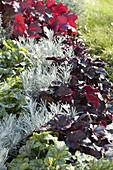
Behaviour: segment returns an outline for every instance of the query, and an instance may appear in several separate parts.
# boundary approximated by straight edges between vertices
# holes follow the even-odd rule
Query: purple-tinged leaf
[[[73,94],[73,92],[66,84],[62,84],[58,89],[55,94],[57,96],[69,96]]]
[[[57,130],[65,130],[69,128],[70,128],[74,121],[69,115],[64,114],[61,114],[57,115],[54,119],[49,122],[49,126],[50,125],[52,129]]]
[[[80,130],[75,130],[77,131],[73,131],[67,134],[66,144],[69,148],[73,148],[74,150],[79,148],[80,146],[80,141],[84,139],[85,137],[85,133],[84,133]]]

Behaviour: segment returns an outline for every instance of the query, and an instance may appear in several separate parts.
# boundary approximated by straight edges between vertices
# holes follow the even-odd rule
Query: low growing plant
[[[28,139],[27,137],[34,131],[38,129],[40,131],[44,125],[54,117],[56,113],[57,107],[56,105],[50,105],[50,111],[48,111],[45,104],[43,103],[38,106],[38,108],[36,107],[36,103],[34,103],[31,99],[27,99],[26,104],[27,105],[24,105],[21,115],[17,118],[17,116],[13,114],[13,115],[11,114],[3,117],[3,118],[0,122],[0,163],[0,168],[3,167],[5,167],[5,164],[6,160],[12,159],[16,156],[18,155],[18,151],[20,147],[24,144],[25,144],[26,139]],[[4,168],[2,168],[2,170],[6,169]]]
[[[13,30],[13,38],[18,38],[19,36],[32,37],[36,38],[37,39],[41,37],[46,37],[45,33],[44,32],[44,28],[47,27],[48,29],[52,29],[54,32],[54,34],[62,34],[60,33],[66,34],[70,34],[70,33],[75,35],[77,33],[75,20],[77,19],[77,15],[76,15],[69,10],[68,9],[64,4],[60,3],[56,4],[55,0],[46,0],[46,2],[41,1],[43,0],[34,1],[36,0],[32,0],[26,1],[28,0],[20,1],[16,1],[12,0],[8,1],[4,0],[6,1],[2,1],[1,7],[0,10],[2,13],[3,22],[3,26],[7,28],[8,23],[10,23],[11,27],[11,30]]]
[[[48,123],[47,129],[53,131],[57,131],[59,134],[59,140],[64,140],[69,148],[70,152],[75,153],[76,149],[99,158],[105,155],[106,150],[109,150],[112,146],[112,137],[105,128],[112,123],[112,106],[109,101],[112,101],[111,95],[112,89],[112,84],[107,78],[106,71],[103,67],[108,65],[99,59],[92,59],[82,42],[76,38],[67,36],[67,38],[62,40],[60,44],[63,54],[64,55],[54,56],[43,55],[42,59],[43,63],[40,67],[37,62],[33,70],[27,72],[23,77],[25,77],[24,84],[25,90],[30,97],[38,103],[42,101],[46,103],[46,106],[49,112],[49,104],[53,103],[61,105],[67,105],[68,111],[64,108],[59,111],[59,115],[57,116]],[[52,70],[56,70],[54,75]],[[59,37],[57,37],[57,42],[59,41]],[[48,82],[44,83],[46,79]],[[73,116],[73,109],[75,113]],[[40,73],[39,68],[42,70]],[[51,79],[53,74],[53,78],[55,79]],[[48,44],[50,39],[48,39]],[[47,65],[42,65],[45,63]],[[44,58],[46,62],[44,62]],[[39,72],[41,76],[39,76]],[[54,38],[53,43],[54,45]]]
[[[16,42],[17,41],[12,40],[8,39],[10,40],[4,40],[4,41],[0,50],[0,118],[1,118],[7,114],[11,114],[10,113],[18,115],[20,114],[21,110],[22,109],[21,104],[25,102],[25,97],[23,93],[23,85],[21,80],[20,77],[21,72],[32,65],[30,61],[30,59],[27,54],[27,50],[25,48],[21,48]]]
[[[111,149],[112,149],[112,135],[108,132],[107,127],[112,123],[113,117],[112,115],[113,111],[112,105],[110,103],[112,100],[111,96],[112,90],[112,83],[108,81],[105,68],[104,67],[108,65],[99,59],[92,59],[88,53],[83,43],[79,39],[69,35],[76,35],[76,23],[74,22],[77,18],[77,16],[69,11],[67,7],[62,4],[63,3],[58,4],[54,1],[47,0],[45,4],[43,1],[35,1],[31,0],[29,1],[3,1],[3,7],[2,11],[3,19],[3,26],[6,27],[8,22],[12,23],[13,34],[12,38],[19,38],[19,36],[32,37],[38,39],[44,36],[44,39],[39,40],[37,45],[36,43],[33,49],[27,51],[32,57],[32,64],[30,63],[28,57],[27,59],[28,65],[32,67],[22,73],[22,77],[27,97],[36,102],[34,108],[30,107],[31,116],[24,115],[24,126],[23,130],[27,132],[28,128],[31,131],[40,131],[39,126],[37,128],[37,122],[42,120],[38,116],[39,107],[41,102],[45,103],[44,111],[41,111],[45,117],[44,123],[40,123],[40,128],[43,124],[44,131],[48,131],[57,132],[60,143],[61,145],[63,142],[64,149],[66,149],[66,153],[70,152],[73,156],[77,150],[92,155],[97,158],[105,157],[105,153]],[[50,151],[45,148],[44,154],[53,157],[49,160],[42,157],[43,160],[36,159],[38,155],[36,147],[33,153],[28,150],[27,155],[17,158],[23,169],[29,168],[33,169],[35,165],[39,164],[39,166],[45,169],[48,167],[48,161],[52,169],[68,168],[65,165],[67,158],[62,161],[62,159],[57,161],[53,160],[56,148],[56,153],[58,153],[55,145]],[[26,50],[21,49],[19,54],[22,53],[19,63],[15,70],[13,59],[18,61],[18,54],[16,57],[17,50],[11,46],[13,42],[10,40],[5,41],[5,46],[11,54],[8,56],[11,66],[14,67],[13,75],[17,75],[26,68],[26,61],[23,65],[23,57],[26,56]],[[59,106],[56,110],[51,110],[51,104]],[[45,116],[53,114],[51,121]],[[15,165],[8,164],[9,168],[15,167]],[[3,57],[8,55],[4,52],[3,52]],[[33,112],[35,107],[38,111],[37,112]],[[47,140],[46,142],[47,149],[49,148]],[[50,35],[49,29],[53,30]],[[9,73],[5,73],[7,78]],[[8,7],[7,12],[4,8]],[[6,13],[10,11],[10,15]],[[51,49],[49,53],[47,49]],[[31,159],[35,157],[35,161]],[[55,144],[52,139],[52,144]],[[20,71],[18,73],[18,66]],[[23,165],[23,158],[25,162]],[[61,41],[61,35],[63,36]],[[22,43],[24,47],[24,42],[22,42]],[[60,162],[62,163],[60,168]],[[53,150],[54,154],[52,156]],[[8,45],[9,42],[11,45]],[[1,77],[3,82],[2,75]]]
[[[5,40],[3,43],[3,45],[1,49],[0,50],[0,67],[1,65],[0,72],[1,82],[5,80],[6,80],[6,78],[12,77],[19,76],[21,72],[30,66],[30,61],[27,55],[27,51],[26,49],[19,46],[18,45],[15,41],[8,39],[10,40]]]
[[[91,156],[84,154],[83,154],[78,151],[72,156],[70,152],[69,153],[68,148],[63,141],[58,141],[58,139],[57,134],[50,132],[45,132],[37,133],[35,132],[29,137],[25,145],[24,145],[19,149],[19,153],[17,157],[14,159],[6,163],[8,170],[27,170],[25,169],[34,170],[39,170],[37,169],[44,170],[66,170],[70,169],[75,170],[89,170],[87,169],[94,170],[101,170],[107,168],[108,170],[112,170],[113,164],[112,162],[102,159],[99,160],[99,161],[95,158]]]
[[[25,97],[23,91],[23,86],[21,81],[19,77],[17,76],[13,78],[12,77],[8,78],[7,78],[5,82],[1,82],[0,85],[0,119],[1,119],[7,115],[8,114],[12,114],[10,113],[17,115],[17,118],[20,114],[22,109],[22,106],[25,102]]]

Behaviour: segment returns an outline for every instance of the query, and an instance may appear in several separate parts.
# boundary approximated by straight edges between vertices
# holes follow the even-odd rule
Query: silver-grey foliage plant
[[[26,39],[22,37],[20,37],[18,42],[18,46],[26,48],[28,51],[28,55],[30,58],[30,62],[32,65],[32,67],[29,67],[29,69],[22,72],[21,76],[26,94],[32,96],[37,94],[38,95],[40,90],[43,90],[44,88],[48,88],[50,84],[53,80],[60,80],[63,82],[68,82],[69,80],[71,68],[71,65],[69,66],[68,67],[66,62],[65,65],[65,69],[59,71],[62,72],[62,77],[61,74],[59,76],[58,70],[61,67],[57,68],[51,65],[51,61],[50,60],[46,60],[47,57],[51,58],[54,57],[64,58],[67,52],[67,55],[70,57],[74,56],[73,55],[73,49],[70,47],[66,52],[65,50],[65,55],[62,47],[62,42],[66,39],[62,36],[61,36],[57,39],[53,38],[53,31],[46,28],[45,29],[46,34],[48,38],[49,39],[42,38],[37,44],[36,40],[32,39]],[[48,69],[49,67],[49,71]]]
[[[45,67],[46,67],[51,64],[51,62],[46,60],[44,60],[48,57],[58,57],[63,58],[64,56],[63,50],[62,50],[61,46],[62,42],[66,39],[62,36],[60,36],[58,41],[54,38],[53,37],[53,32],[52,30],[48,30],[45,26],[44,31],[46,35],[47,35],[48,39],[46,38],[42,38],[37,44],[37,41],[33,38],[26,38],[26,39],[23,37],[19,37],[19,41],[17,41],[15,40],[19,47],[25,47],[23,48],[27,49],[28,55],[33,66],[33,67],[37,67],[37,65],[41,65]]]
[[[7,159],[9,151],[12,149],[16,148],[15,147],[19,142],[21,140],[30,134],[35,130],[38,130],[51,119],[57,114],[60,112],[60,107],[56,106],[58,105],[52,104],[50,106],[50,113],[47,109],[45,103],[42,102],[38,107],[37,109],[37,104],[30,99],[27,98],[26,105],[25,107],[24,105],[24,110],[20,117],[17,120],[16,116],[12,115],[10,115],[3,119],[0,123],[0,169],[1,170],[6,166],[4,164]]]
[[[21,76],[24,87],[26,101],[26,105],[23,106],[23,112],[18,119],[14,115],[10,115],[4,118],[0,123],[0,170],[5,170],[5,162],[7,159],[9,151],[17,145],[19,141],[30,133],[31,133],[35,130],[39,129],[57,114],[60,113],[61,107],[54,104],[50,104],[50,111],[47,110],[46,105],[46,104],[42,102],[37,108],[37,106],[36,102],[32,100],[31,96],[35,94],[39,95],[39,91],[43,89],[44,88],[48,88],[48,87],[53,80],[60,80],[66,83],[69,79],[69,75],[71,68],[66,66],[64,71],[63,69],[61,74],[65,76],[60,76],[57,69],[59,69],[52,66],[51,68],[51,61],[47,61],[45,57],[55,57],[59,56],[60,58],[64,58],[64,53],[61,47],[62,41],[64,41],[64,37],[60,36],[58,41],[54,37],[54,42],[53,39],[53,33],[52,31],[45,28],[46,36],[47,34],[48,39],[42,38],[38,43],[33,39],[26,39],[23,37],[19,38],[19,41],[15,40],[12,40],[16,43],[21,47],[25,48],[27,51],[31,65],[30,65],[28,70],[23,71],[22,75]],[[67,52],[68,56],[72,57],[74,51],[70,48]],[[50,68],[48,72],[48,67]]]

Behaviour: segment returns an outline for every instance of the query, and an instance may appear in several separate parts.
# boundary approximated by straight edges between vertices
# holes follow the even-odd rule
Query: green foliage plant
[[[22,140],[26,139],[32,132],[38,130],[38,131],[41,130],[42,127],[56,115],[54,114],[59,114],[56,112],[59,112],[58,107],[58,106],[51,104],[50,108],[50,112],[48,112],[48,111],[45,104],[43,103],[41,103],[37,110],[36,103],[35,103],[29,99],[30,100],[27,100],[25,107],[24,105],[24,110],[21,115],[17,118],[16,115],[12,115],[12,114],[5,116],[4,117],[0,122],[0,135],[0,165],[3,167],[6,161],[10,156],[13,157],[15,156],[15,151],[17,154],[17,149]]]
[[[107,168],[108,170],[112,170],[113,168],[113,162],[103,159],[98,160],[92,156],[81,153],[78,151],[73,155],[69,152],[67,147],[63,141],[58,141],[57,133],[53,133],[53,132],[48,131],[46,132],[41,132],[39,133],[35,132],[31,135],[30,136],[25,145],[24,145],[19,149],[19,153],[18,156],[9,162],[6,163],[8,170],[56,170],[104,170]]]
[[[102,58],[103,60],[108,62],[110,66],[107,70],[109,74],[109,79],[113,81],[113,74],[112,76],[113,68],[112,70],[113,64],[113,33],[113,15],[112,11],[113,1],[109,0],[105,1],[106,0],[93,0],[92,4],[90,1],[91,0],[84,0],[84,3],[80,7],[84,9],[84,13],[83,13],[79,16],[78,23],[78,28],[80,28],[80,35],[83,40],[84,38],[85,43],[88,47],[89,51],[92,56],[93,53],[93,57],[98,58]]]
[[[0,67],[1,65],[0,71],[1,81],[7,80],[6,79],[6,78],[17,76],[19,76],[23,69],[24,70],[29,64],[29,59],[27,55],[27,50],[18,46],[16,43],[17,42],[10,39],[9,40],[5,40],[3,43],[3,47],[0,50]]]
[[[71,155],[68,150],[64,142],[58,141],[57,137],[51,136],[53,135],[49,132],[43,132],[39,134],[37,133],[33,133],[33,134],[27,142],[26,145],[22,146],[19,151],[19,154],[16,159],[14,159],[11,163],[7,163],[8,169],[11,170],[23,170],[27,169],[32,170],[39,170],[37,169],[44,170],[53,170],[58,169],[58,170],[65,167],[66,160],[70,160],[69,159]]]
[[[23,90],[23,86],[22,82],[20,78],[20,73],[24,70],[29,66],[30,66],[30,61],[27,55],[27,50],[24,48],[22,48],[15,43],[17,42],[12,40],[8,39],[10,40],[5,40],[4,39],[2,48],[0,50],[0,118],[1,118],[7,114],[11,114],[10,113],[19,115],[21,111],[21,102],[22,104],[25,100],[24,99]]]
[[[7,115],[7,114],[11,114],[11,113],[16,115],[19,116],[20,112],[21,114],[22,106],[21,106],[24,102],[25,104],[25,97],[23,93],[23,86],[21,81],[19,77],[17,76],[13,77],[10,77],[6,79],[6,81],[0,83],[0,117],[1,119]]]

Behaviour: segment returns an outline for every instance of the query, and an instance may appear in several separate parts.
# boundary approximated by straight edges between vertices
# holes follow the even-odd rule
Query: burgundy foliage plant
[[[98,158],[102,157],[105,153],[107,151],[110,149],[112,141],[112,137],[106,129],[107,126],[112,123],[113,117],[113,111],[110,103],[112,99],[110,95],[112,91],[112,84],[107,78],[106,71],[103,66],[108,65],[99,59],[92,59],[88,53],[84,45],[78,39],[71,37],[67,37],[67,40],[62,43],[62,49],[67,49],[71,47],[73,48],[73,53],[74,53],[72,57],[67,56],[67,55],[63,58],[54,58],[56,57],[51,58],[47,57],[46,60],[52,60],[52,65],[55,65],[58,69],[59,75],[64,73],[60,70],[65,70],[66,66],[71,66],[69,80],[66,82],[57,80],[53,80],[50,85],[48,89],[44,91],[40,91],[40,94],[36,97],[38,102],[41,100],[45,101],[48,105],[53,102],[57,104],[57,103],[69,105],[68,106],[71,111],[75,110],[75,117],[71,116],[67,113],[65,109],[61,113],[48,123],[49,127],[49,130],[55,131],[59,133],[59,140],[64,140],[72,153],[75,153],[76,149],[86,153],[94,156]]]
[[[3,18],[3,26],[6,27],[10,25],[11,29],[12,31],[13,29],[13,38],[18,38],[18,36],[32,37],[37,39],[41,37],[46,37],[45,33],[44,32],[44,27],[54,30],[54,34],[74,34],[72,35],[77,34],[76,25],[75,21],[77,20],[77,15],[76,15],[69,10],[68,9],[64,4],[60,3],[56,4],[55,0],[46,0],[46,4],[41,0],[25,0],[21,1],[9,0],[4,0],[1,5],[0,12],[2,12]]]

